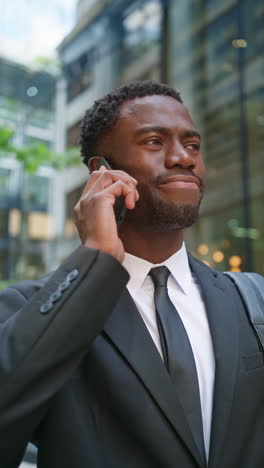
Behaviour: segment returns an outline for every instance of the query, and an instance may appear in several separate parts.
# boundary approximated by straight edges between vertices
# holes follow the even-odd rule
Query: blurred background
[[[263,155],[264,137],[264,0],[80,0],[0,0],[0,284],[2,288],[13,281],[38,277],[55,268],[79,243],[73,220],[73,208],[79,197],[88,175],[87,169],[81,165],[78,146],[80,122],[86,109],[92,105],[93,101],[115,87],[130,80],[159,79],[179,89],[185,103],[202,135],[204,156],[208,171],[207,191],[201,210],[200,220],[187,233],[188,246],[195,255],[217,269],[239,271],[252,270],[264,274],[264,159]],[[28,468],[34,461],[34,450],[30,447],[23,466]]]

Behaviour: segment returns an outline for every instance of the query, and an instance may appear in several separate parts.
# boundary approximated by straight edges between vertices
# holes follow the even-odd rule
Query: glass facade
[[[125,8],[121,18],[121,27],[122,35],[120,45],[121,54],[120,67],[120,73],[118,81],[122,83],[136,79],[159,79],[161,75],[161,54],[162,32],[163,4],[161,0],[146,0],[142,1],[127,2],[129,6]]]
[[[64,72],[67,77],[68,86],[67,93],[67,99],[69,103],[71,101],[78,96],[84,91],[88,89],[92,85],[94,78],[93,67],[95,60],[95,48],[93,47],[87,51],[82,54],[77,58],[69,65],[65,68]]]
[[[124,66],[129,63],[138,60],[140,56],[159,44],[160,46],[161,32],[161,21],[162,9],[159,1],[142,1],[140,2],[134,2],[125,12],[123,19],[123,64]]]
[[[14,280],[35,278],[44,274],[47,269],[46,265],[53,236],[53,232],[52,217],[50,213],[50,194],[52,193],[53,181],[51,176],[26,174],[18,167],[0,167],[0,281],[13,279]]]
[[[48,213],[50,210],[51,177],[44,175],[50,173],[49,169],[42,169],[36,174],[28,174],[23,169],[23,165],[10,153],[3,146],[3,133],[5,129],[11,130],[13,134],[11,144],[22,150],[40,142],[48,148],[53,148],[54,124],[54,100],[56,85],[56,76],[47,71],[45,67],[28,66],[0,56],[0,131],[2,138],[0,142],[0,281],[16,280],[36,277],[44,274],[46,270],[47,246],[45,245],[50,237],[50,217]]]
[[[7,168],[1,168],[0,166],[0,199],[3,200],[4,200],[7,195],[10,191],[10,182],[11,170]]]
[[[170,2],[169,28],[168,71],[169,82],[180,90],[184,101],[202,134],[204,156],[207,169],[207,188],[198,223],[188,233],[189,245],[194,253],[214,267],[222,270],[229,269],[245,271],[249,269],[264,273],[264,225],[263,218],[264,196],[264,168],[263,155],[264,133],[264,85],[263,81],[264,67],[263,47],[264,43],[264,6],[262,0],[217,1],[187,0],[183,3],[179,1]]]

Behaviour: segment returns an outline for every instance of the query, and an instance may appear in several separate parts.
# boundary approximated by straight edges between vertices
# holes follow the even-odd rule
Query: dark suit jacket
[[[1,296],[0,309],[0,468],[16,468],[23,455],[27,441],[33,439],[38,446],[38,467],[43,468],[200,468],[206,466],[195,444],[187,417],[179,403],[176,387],[172,384],[158,352],[125,286],[129,276],[120,264],[108,255],[81,247],[51,276],[38,281],[21,283],[4,291]],[[231,281],[220,273],[214,271],[190,256],[190,265],[200,284],[208,316],[213,341],[216,364],[216,373],[211,444],[209,462],[209,468],[264,468],[264,363],[255,334],[247,319],[243,304]]]

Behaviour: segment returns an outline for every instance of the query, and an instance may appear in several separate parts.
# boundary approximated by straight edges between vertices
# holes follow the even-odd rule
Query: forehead
[[[132,99],[124,102],[120,107],[118,120],[117,124],[119,128],[126,127],[128,126],[136,129],[146,125],[156,126],[181,127],[195,128],[194,124],[187,109],[178,101],[172,97],[160,95],[153,95]]]

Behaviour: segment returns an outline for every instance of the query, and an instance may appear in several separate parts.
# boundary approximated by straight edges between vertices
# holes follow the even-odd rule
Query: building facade
[[[180,89],[184,100],[202,133],[205,162],[208,170],[207,191],[201,210],[200,220],[190,231],[190,243],[195,253],[215,267],[222,269],[253,270],[264,273],[264,220],[262,215],[264,206],[264,164],[262,155],[264,143],[264,85],[263,81],[264,63],[263,49],[264,41],[264,6],[261,0],[218,1],[188,0],[184,2],[171,2],[169,20],[168,81]]]
[[[2,152],[0,160],[0,280],[32,278],[44,274],[49,263],[48,259],[50,246],[49,241],[52,235],[51,212],[53,204],[52,195],[55,172],[48,167],[42,168],[34,175],[24,173],[21,163]],[[54,140],[54,119],[53,115],[56,84],[56,77],[45,71],[35,70],[26,66],[4,58],[0,58],[0,73],[1,77],[0,86],[0,127],[5,127],[14,131],[13,143],[19,148],[29,144],[40,142],[51,148]]]

